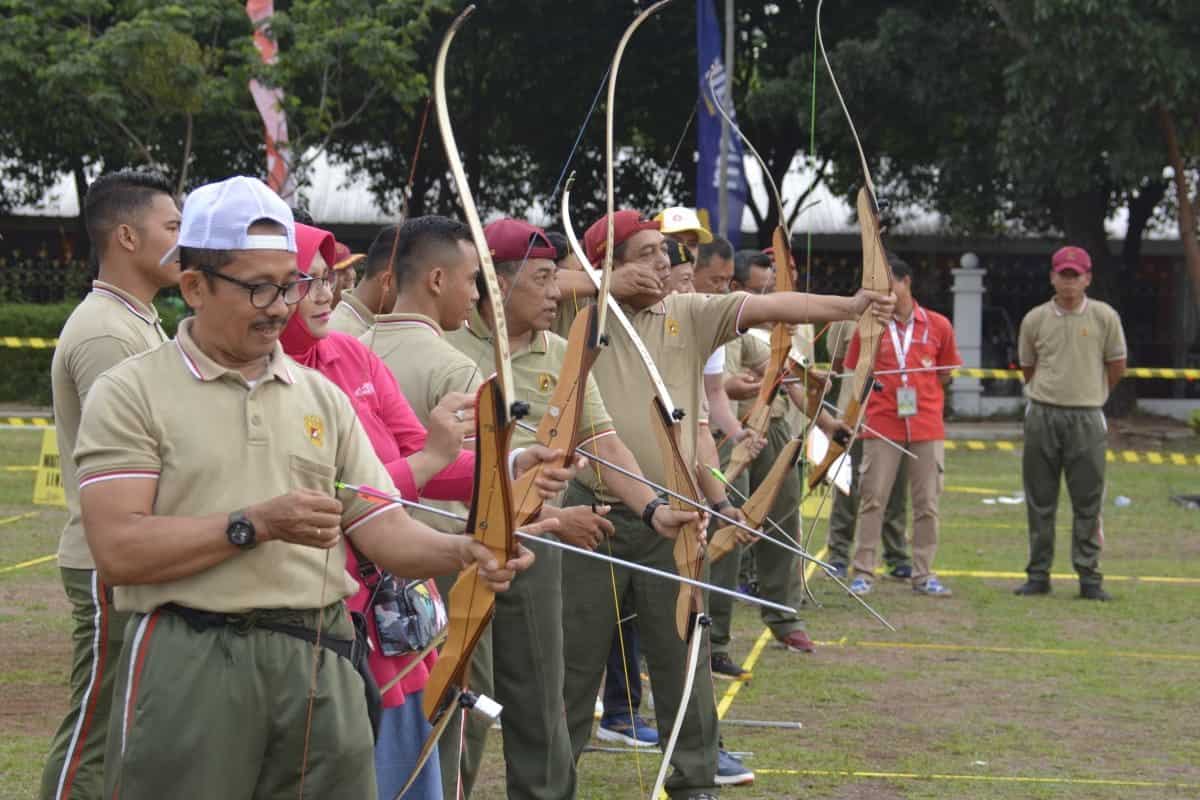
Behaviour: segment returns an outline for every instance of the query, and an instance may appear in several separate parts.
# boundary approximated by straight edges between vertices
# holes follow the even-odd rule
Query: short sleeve
[[[70,352],[67,366],[82,402],[99,377],[105,372],[138,352],[126,341],[114,336],[100,336],[78,343]]]
[[[614,426],[611,418],[604,404],[596,382],[594,376],[589,373],[587,379],[579,431],[579,438],[584,442],[598,437],[613,430]]]
[[[1037,360],[1035,346],[1036,332],[1035,311],[1031,311],[1023,319],[1020,327],[1018,341],[1018,354],[1019,362],[1022,367],[1031,367],[1035,365]]]
[[[80,488],[92,483],[121,478],[157,478],[162,468],[158,433],[145,396],[126,383],[103,374],[94,384],[84,405],[74,456]]]
[[[962,366],[962,358],[958,350],[953,327],[946,317],[939,317],[939,325],[943,330],[943,338],[936,362],[938,366]]]
[[[1104,362],[1116,361],[1127,358],[1127,347],[1122,325],[1119,314],[1113,309],[1109,309],[1109,318],[1104,345]]]

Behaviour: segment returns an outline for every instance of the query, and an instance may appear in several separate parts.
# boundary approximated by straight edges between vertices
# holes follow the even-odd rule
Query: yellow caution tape
[[[1180,379],[1193,380],[1200,379],[1200,369],[1155,368],[1151,367],[1135,367],[1126,369],[1125,378],[1156,379]],[[1016,380],[1023,379],[1021,370],[1008,369],[960,368],[951,371],[951,375],[965,377]]]
[[[0,338],[0,347],[15,349],[51,349],[57,346],[58,338],[27,337],[18,337],[6,336]]]
[[[19,427],[35,427],[44,428],[53,427],[53,419],[48,417],[0,417],[0,424]]]
[[[1200,465],[1200,454],[1123,450],[1107,450],[1106,460],[1111,463],[1119,461],[1123,463],[1177,466]],[[1022,447],[1022,442],[997,440],[945,440],[944,445],[945,449],[951,451],[957,450],[976,451],[998,450],[1009,452],[1015,452]]]

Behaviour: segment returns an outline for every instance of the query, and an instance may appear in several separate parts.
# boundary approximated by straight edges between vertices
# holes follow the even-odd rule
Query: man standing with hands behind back
[[[1127,347],[1119,315],[1110,305],[1085,296],[1093,272],[1089,254],[1079,247],[1066,246],[1053,253],[1050,280],[1055,297],[1031,310],[1022,321],[1019,337],[1019,357],[1027,389],[1028,402],[1024,425],[1023,479],[1028,511],[1030,551],[1026,582],[1014,591],[1022,596],[1048,594],[1055,542],[1055,523],[1060,481],[1064,472],[1073,510],[1072,560],[1080,581],[1080,598],[1104,601],[1111,599],[1103,587],[1098,558],[1104,542],[1101,518],[1106,463],[1107,427],[1102,408],[1112,387],[1118,383],[1126,370]]]

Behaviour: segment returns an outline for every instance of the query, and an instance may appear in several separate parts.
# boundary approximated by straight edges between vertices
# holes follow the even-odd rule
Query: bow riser
[[[599,347],[597,306],[592,305],[584,309],[572,324],[568,340],[568,346],[559,377],[545,414],[539,423],[535,440],[545,447],[561,450],[564,454],[559,466],[566,467],[575,460],[574,451],[580,440],[580,422],[590,371],[601,351]],[[534,483],[546,465],[542,462],[520,476],[514,487],[514,496],[517,500],[516,525],[520,527],[535,519],[541,511],[543,503]]]
[[[774,504],[786,476],[798,463],[802,450],[802,440],[797,437],[789,440],[779,454],[766,477],[741,508],[746,524],[754,528],[760,527]],[[737,542],[735,526],[725,526],[715,532],[710,541],[706,554],[711,564],[715,564],[735,549]]]
[[[498,563],[503,564],[515,556],[517,551],[513,530],[512,495],[506,460],[512,427],[500,424],[505,412],[504,400],[494,375],[481,386],[477,395],[475,492],[466,532],[491,550]],[[471,565],[458,576],[447,597],[448,624],[447,639],[425,689],[424,710],[429,720],[434,723],[449,707],[458,691],[465,689],[470,657],[494,611],[494,592],[479,578],[477,565]]]

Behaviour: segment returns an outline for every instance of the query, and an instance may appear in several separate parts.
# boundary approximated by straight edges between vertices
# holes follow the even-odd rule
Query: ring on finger
[[[454,411],[454,416],[459,422],[463,422],[465,419],[465,415],[462,409]]]

